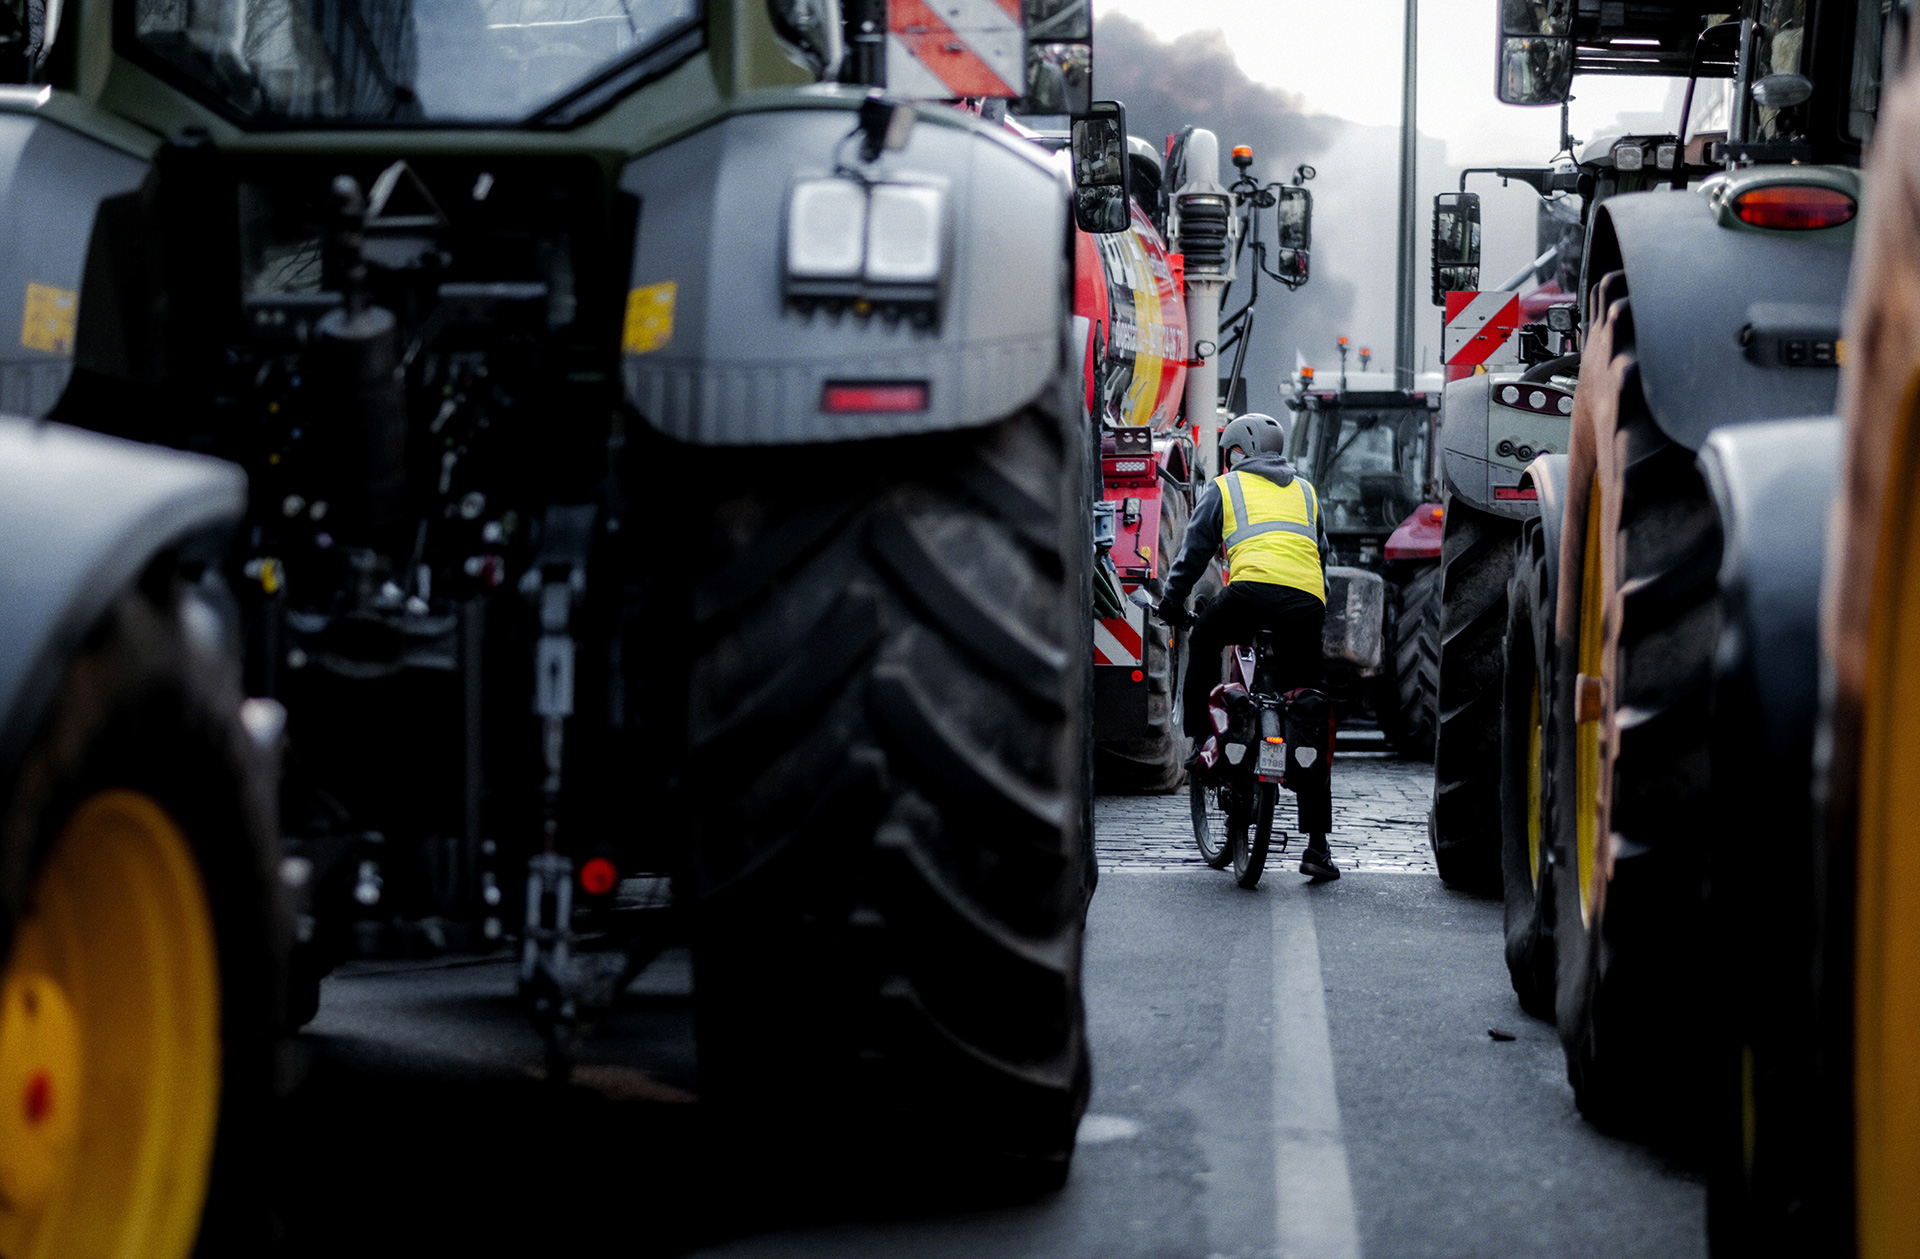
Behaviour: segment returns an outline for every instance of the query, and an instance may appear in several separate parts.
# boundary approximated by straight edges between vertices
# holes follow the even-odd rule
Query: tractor
[[[1442,509],[1436,499],[1433,462],[1440,396],[1437,379],[1421,380],[1417,389],[1395,389],[1383,375],[1364,373],[1331,389],[1317,386],[1307,368],[1287,405],[1295,414],[1289,457],[1318,491],[1332,550],[1327,573],[1327,626],[1324,643],[1329,692],[1344,724],[1370,714],[1391,747],[1402,755],[1424,760],[1432,756],[1438,664],[1439,565]]]
[[[869,1168],[1043,1190],[1064,1178],[1089,1083],[1079,945],[1091,881],[1090,474],[1097,457],[1071,325],[1074,226],[1107,233],[1126,226],[1125,130],[1091,109],[1071,121],[1072,172],[983,117],[977,100],[1085,87],[1091,26],[1084,2],[988,6],[973,24],[929,39],[919,7],[770,0],[365,5],[358,0],[81,1],[4,7],[0,137],[15,234],[0,260],[21,323],[0,354],[0,406],[123,442],[173,447],[190,510],[134,503],[128,529],[166,557],[87,589],[103,601],[136,582],[135,632],[197,635],[239,659],[206,723],[250,710],[280,759],[277,828],[250,813],[202,864],[217,930],[180,943],[178,983],[247,1000],[261,983],[219,983],[224,967],[286,965],[285,1024],[312,1017],[327,970],[351,956],[463,951],[512,959],[518,1002],[548,1042],[548,1077],[564,1080],[580,1039],[663,947],[691,944],[702,1096],[746,1166]],[[166,1157],[203,1168],[208,1133],[247,1121],[182,1056],[128,1042],[133,1068],[200,1092]],[[162,1186],[169,1232],[144,1253],[179,1256],[233,1197],[187,1174]],[[42,1189],[61,1205],[39,1254],[90,1250],[85,1198]],[[16,906],[42,847],[9,832],[6,892]],[[94,602],[48,642],[71,648],[110,608]],[[217,517],[225,550],[174,544]],[[251,929],[284,905],[291,922],[278,945]],[[221,927],[227,896],[253,896],[233,933]],[[47,492],[70,505],[96,492],[49,478]]]
[[[1503,645],[1508,633],[1508,588],[1523,533],[1534,547],[1547,547],[1534,484],[1521,484],[1527,467],[1536,457],[1567,452],[1580,358],[1571,339],[1587,228],[1593,207],[1617,194],[1705,178],[1704,139],[1686,147],[1672,134],[1596,138],[1581,150],[1578,161],[1550,168],[1469,168],[1460,175],[1460,192],[1437,195],[1434,220],[1433,301],[1457,319],[1471,310],[1466,299],[1509,294],[1514,316],[1494,364],[1465,328],[1446,349],[1462,351],[1447,368],[1439,469],[1444,506],[1435,774],[1428,829],[1438,872],[1450,885],[1491,894],[1502,890],[1500,796]],[[1535,258],[1496,288],[1480,294],[1480,195],[1465,191],[1468,177],[1477,173],[1527,185],[1537,195]],[[1515,951],[1516,983],[1535,954]],[[1538,1008],[1538,993],[1530,987],[1522,997]],[[1539,861],[1534,856],[1527,868],[1529,881]]]
[[[1505,653],[1500,797],[1510,941],[1535,959],[1515,985],[1555,1015],[1578,1107],[1601,1127],[1693,1142],[1708,1163],[1710,1240],[1717,1254],[1844,1253],[1858,1234],[1866,1254],[1910,1247],[1911,1192],[1887,1176],[1912,1147],[1913,1123],[1878,1110],[1855,1133],[1845,1094],[1884,1099],[1911,1085],[1911,1058],[1853,1056],[1853,1033],[1896,1006],[1907,982],[1886,915],[1898,873],[1874,862],[1888,833],[1868,809],[1877,779],[1870,698],[1898,611],[1874,593],[1896,578],[1874,564],[1901,515],[1885,492],[1902,425],[1888,400],[1911,375],[1900,344],[1906,311],[1885,280],[1910,264],[1888,241],[1911,239],[1903,204],[1881,207],[1881,245],[1854,262],[1862,154],[1880,113],[1882,46],[1903,55],[1901,29],[1882,4],[1816,0],[1709,14],[1702,6],[1502,6],[1499,96],[1514,105],[1563,103],[1581,72],[1732,78],[1728,130],[1688,137],[1688,91],[1673,136],[1720,170],[1694,183],[1676,162],[1671,187],[1618,195],[1593,208],[1580,288],[1581,356],[1568,453],[1538,458],[1525,470],[1541,514],[1516,553]],[[1851,435],[1846,454],[1833,412],[1845,356]],[[1852,333],[1843,344],[1841,309],[1853,265]],[[1824,578],[1822,536],[1835,518]],[[1899,202],[1899,174],[1879,186]]]

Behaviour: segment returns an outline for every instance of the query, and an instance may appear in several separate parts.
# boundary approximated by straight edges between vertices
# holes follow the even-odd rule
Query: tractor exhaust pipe
[[[1207,480],[1219,474],[1218,440],[1223,424],[1220,414],[1218,353],[1220,308],[1223,294],[1234,275],[1235,197],[1219,183],[1219,142],[1212,131],[1195,127],[1184,136],[1184,182],[1174,193],[1169,231],[1171,248],[1185,256],[1185,301],[1190,348],[1183,407],[1195,441],[1200,469]]]

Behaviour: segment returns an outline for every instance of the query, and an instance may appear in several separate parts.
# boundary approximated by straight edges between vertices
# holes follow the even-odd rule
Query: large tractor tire
[[[1088,863],[1086,586],[1091,553],[1082,427],[1036,407],[984,431],[733,458],[727,480],[740,488],[716,508],[709,571],[694,591],[688,770],[683,789],[695,844],[695,1004],[702,1097],[719,1111],[734,1166],[816,1170],[842,1186],[869,1175],[918,1185],[976,1182],[985,1191],[1049,1189],[1064,1180],[1090,1083],[1080,965]]]
[[[1441,571],[1438,565],[1426,564],[1400,586],[1389,584],[1389,602],[1382,669],[1371,687],[1370,706],[1383,735],[1398,754],[1409,759],[1427,760],[1433,757],[1439,675],[1439,638]]]
[[[1520,523],[1484,512],[1453,499],[1446,508],[1441,565],[1440,656],[1434,749],[1434,795],[1429,818],[1430,841],[1440,877],[1454,888],[1497,895],[1502,883],[1500,811],[1501,682],[1507,624],[1508,585],[1514,569],[1514,546]]]
[[[1575,409],[1558,583],[1557,690],[1568,706],[1554,712],[1555,781],[1567,805],[1559,810],[1554,868],[1557,1020],[1578,1105],[1589,1119],[1609,1131],[1678,1136],[1697,1125],[1701,1070],[1703,837],[1711,827],[1708,702],[1715,627],[1713,594],[1720,547],[1717,518],[1691,451],[1666,439],[1647,412],[1639,381],[1631,311],[1623,274],[1613,273],[1598,284]]]
[[[1816,756],[1824,910],[1816,969],[1822,1039],[1819,1071],[1809,1085],[1824,1124],[1809,1165],[1834,1179],[1824,1241],[1828,1251],[1875,1259],[1911,1256],[1920,1233],[1920,1068],[1920,800],[1920,599],[1920,516],[1912,490],[1920,470],[1920,166],[1919,41],[1907,38],[1905,66],[1888,66],[1858,229],[1854,273],[1873,280],[1854,287],[1846,320],[1847,356],[1841,371],[1840,406],[1846,433],[1838,500],[1829,532],[1821,632],[1827,701]]]
[[[1703,1001],[1710,1013],[1707,1095],[1715,1109],[1706,1130],[1709,1242],[1715,1255],[1753,1257],[1827,1253],[1816,1222],[1826,1209],[1830,1158],[1822,1157],[1815,1081],[1821,1056],[1815,975],[1820,880],[1815,845],[1813,762],[1820,706],[1818,627],[1825,535],[1839,465],[1841,425],[1828,419],[1791,419],[1727,427],[1710,434],[1698,460],[1715,499],[1725,544],[1717,588],[1719,636],[1714,655],[1712,756],[1715,826],[1708,834],[1709,863],[1705,907],[1709,935]]]
[[[1147,718],[1145,728],[1133,738],[1096,743],[1096,783],[1100,791],[1130,794],[1163,794],[1178,790],[1186,781],[1185,762],[1190,746],[1180,726],[1179,665],[1184,659],[1185,633],[1148,618],[1143,635],[1142,666],[1147,688]],[[1181,551],[1189,514],[1183,495],[1163,489],[1159,519],[1157,564],[1164,575]],[[1147,582],[1149,593],[1158,600],[1164,587],[1164,576]]]
[[[82,1255],[264,1255],[272,1247],[260,1160],[288,932],[278,887],[272,784],[242,725],[237,671],[218,650],[214,616],[159,568],[116,600],[69,661],[50,711],[0,792],[0,1147],[0,1251],[13,1259],[54,1259]]]
[[[1555,754],[1548,734],[1554,729],[1553,609],[1548,568],[1558,558],[1547,554],[1540,521],[1524,524],[1508,589],[1502,676],[1497,693],[1501,703],[1498,797],[1504,901],[1505,953],[1512,984],[1523,1010],[1551,1022],[1554,1017],[1555,974],[1553,869],[1551,851],[1555,812],[1552,772]]]

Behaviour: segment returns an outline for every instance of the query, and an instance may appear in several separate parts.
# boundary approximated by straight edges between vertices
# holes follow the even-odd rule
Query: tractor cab
[[[1383,561],[1386,542],[1419,507],[1433,499],[1431,449],[1439,391],[1390,389],[1383,374],[1377,383],[1356,377],[1362,387],[1339,390],[1304,390],[1288,404],[1297,414],[1289,457],[1317,491],[1336,563],[1374,569]]]

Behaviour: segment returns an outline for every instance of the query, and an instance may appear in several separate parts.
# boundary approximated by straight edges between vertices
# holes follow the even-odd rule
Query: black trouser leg
[[[1207,699],[1221,679],[1222,653],[1227,646],[1251,643],[1258,629],[1276,631],[1282,656],[1288,663],[1283,688],[1317,685],[1323,674],[1321,637],[1325,603],[1309,593],[1287,587],[1242,582],[1231,584],[1202,612],[1189,636],[1183,700],[1183,726],[1190,737],[1200,742],[1207,734]]]

